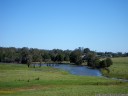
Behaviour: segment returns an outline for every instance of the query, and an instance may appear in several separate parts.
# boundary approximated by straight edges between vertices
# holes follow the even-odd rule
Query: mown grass
[[[110,68],[110,72],[108,73],[107,71],[103,70],[102,71],[102,72],[105,76],[117,78],[128,79],[128,57],[120,57],[116,58],[112,58],[113,64],[114,65],[110,66],[109,70]]]
[[[82,76],[78,76],[72,75],[67,72],[57,69],[49,67],[46,67],[44,66],[40,68],[27,68],[27,66],[26,65],[16,64],[0,64],[0,96],[94,96],[97,94],[128,94],[128,83],[116,80],[113,80],[101,77]]]

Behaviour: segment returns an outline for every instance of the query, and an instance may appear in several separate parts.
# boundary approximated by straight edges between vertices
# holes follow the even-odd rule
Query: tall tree
[[[73,63],[77,64],[81,64],[82,62],[82,54],[80,50],[76,49],[77,50],[72,51],[70,55],[70,61]]]
[[[90,49],[89,48],[85,48],[84,51],[84,53],[88,54],[90,51]]]
[[[42,56],[45,62],[51,61],[51,58],[48,52],[45,52],[43,56]]]
[[[60,62],[60,64],[63,60],[64,62],[64,55],[62,54],[58,54],[56,57],[56,61]]]
[[[96,53],[94,52],[89,52],[87,55],[86,61],[87,59],[87,65],[90,66],[95,67],[95,63],[94,62],[96,58]]]
[[[29,68],[32,62],[32,56],[31,55],[27,55],[27,62],[28,68]]]

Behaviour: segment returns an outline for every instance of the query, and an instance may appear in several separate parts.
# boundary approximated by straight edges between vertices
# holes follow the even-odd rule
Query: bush
[[[109,58],[107,58],[106,61],[107,66],[105,67],[108,67],[113,64],[112,60]]]
[[[107,58],[107,59],[100,61],[100,68],[110,67],[110,64],[111,66],[113,62],[112,61],[110,58]]]

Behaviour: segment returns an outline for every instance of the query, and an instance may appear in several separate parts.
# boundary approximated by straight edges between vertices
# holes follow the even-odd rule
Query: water
[[[76,75],[85,76],[102,76],[101,72],[97,69],[91,69],[86,66],[82,66],[67,64],[42,64],[42,66],[49,66],[60,69],[67,71],[72,74]]]
[[[98,76],[103,77],[109,79],[118,80],[126,82],[128,82],[128,80],[124,79],[115,78],[111,78],[102,76],[102,73],[97,69],[93,69],[89,68],[86,66],[82,66],[67,64],[42,64],[42,66],[49,66],[60,69],[67,71],[72,74],[82,76]]]

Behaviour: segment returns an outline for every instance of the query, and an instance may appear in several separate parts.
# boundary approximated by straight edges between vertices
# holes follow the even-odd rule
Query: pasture
[[[110,69],[110,72],[109,73],[104,70],[102,70],[102,71],[104,75],[112,78],[113,76],[115,78],[128,79],[128,57],[120,57],[116,58],[112,58],[113,64],[114,65],[111,65],[109,69]]]
[[[69,74],[69,73],[62,70],[57,69],[50,67],[42,66],[44,67],[38,68],[40,67],[32,68],[34,67],[27,68],[27,66],[22,64],[0,64],[0,96],[95,96],[99,94],[128,94],[128,82],[124,82],[122,81],[109,79],[101,77],[81,76],[77,76]]]

